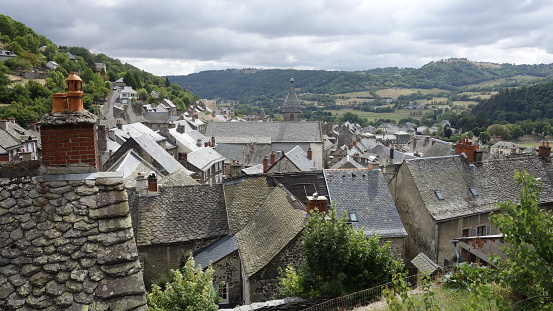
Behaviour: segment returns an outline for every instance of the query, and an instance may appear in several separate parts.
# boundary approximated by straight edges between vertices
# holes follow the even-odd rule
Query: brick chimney
[[[480,156],[481,156],[481,153],[477,153],[475,158],[475,154],[475,151],[479,149],[479,145],[474,144],[469,140],[468,136],[463,139],[457,142],[456,146],[455,144],[456,155],[458,155],[464,152],[466,156],[468,161],[472,163],[475,162],[482,162],[477,160],[476,157]]]
[[[538,151],[538,156],[544,159],[549,159],[550,157],[551,152],[551,148],[548,141],[542,141],[542,145],[539,146]]]
[[[307,158],[310,160],[312,160],[312,151],[311,147],[308,147],[307,154]]]
[[[266,155],[263,160],[263,173],[267,172],[269,165],[269,161]]]
[[[276,161],[275,151],[273,149],[270,155],[270,165],[273,165]]]
[[[157,193],[158,189],[157,180],[157,176],[152,172],[150,176],[149,175],[147,179],[148,181],[148,192],[151,193]]]
[[[58,93],[52,95],[53,103],[52,112],[46,115],[39,121],[42,146],[42,162],[49,169],[49,173],[56,174],[83,173],[95,172],[99,170],[98,148],[96,124],[97,120],[96,116],[84,109],[83,100],[82,81],[78,75],[72,72],[66,80],[68,88],[65,98]],[[67,106],[65,110],[60,110],[59,106]]]
[[[326,214],[327,212],[327,206],[328,202],[326,197],[324,196],[320,196],[319,197],[317,193],[314,193],[313,196],[307,196],[306,208],[309,215],[316,209],[317,209],[320,214]]]

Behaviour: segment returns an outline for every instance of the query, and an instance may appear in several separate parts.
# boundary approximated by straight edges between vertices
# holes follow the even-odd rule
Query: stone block
[[[129,213],[129,209],[127,203],[123,204],[117,204],[109,205],[99,208],[90,210],[89,213],[90,218],[95,219],[100,219],[113,218],[127,216]]]
[[[96,291],[96,295],[101,298],[106,299],[111,298],[124,297],[132,295],[145,295],[145,289],[142,277],[142,273],[137,273],[132,275],[124,277],[120,277],[116,278],[107,277],[101,281]]]
[[[97,259],[99,264],[105,265],[106,264],[112,264],[126,262],[134,260],[138,258],[136,247],[134,240],[130,240],[123,243],[109,246],[99,250]]]
[[[98,221],[99,225],[99,231],[102,232],[107,232],[118,231],[122,229],[127,229],[132,227],[132,222],[130,217],[123,217],[121,218],[101,219]]]

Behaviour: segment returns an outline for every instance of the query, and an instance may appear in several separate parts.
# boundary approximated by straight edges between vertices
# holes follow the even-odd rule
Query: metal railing
[[[389,282],[375,287],[350,294],[338,297],[310,307],[303,310],[304,311],[339,311],[350,310],[354,308],[365,306],[380,300],[383,296],[383,290],[387,288],[393,288],[393,283]],[[422,276],[421,274],[417,274],[406,277],[405,280],[412,288],[416,288],[420,286],[420,280]],[[452,266],[444,267],[434,272],[431,276],[433,280],[452,270]]]

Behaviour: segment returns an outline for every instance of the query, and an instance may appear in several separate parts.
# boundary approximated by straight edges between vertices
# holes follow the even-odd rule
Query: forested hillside
[[[204,98],[219,98],[251,103],[264,101],[271,99],[283,98],[286,94],[289,79],[293,77],[302,93],[327,94],[332,95],[358,91],[373,91],[387,87],[418,88],[428,89],[437,88],[452,91],[468,90],[477,91],[497,89],[498,85],[493,87],[475,86],[473,84],[501,79],[508,79],[498,86],[504,87],[511,86],[519,86],[521,82],[516,76],[526,76],[541,78],[553,74],[553,64],[524,65],[477,63],[462,59],[450,59],[429,63],[418,69],[392,67],[350,72],[346,71],[337,71],[278,69],[232,69],[200,72],[184,76],[169,76],[169,81],[180,85]]]
[[[168,80],[151,74],[129,64],[124,64],[103,54],[93,55],[88,49],[81,47],[60,47],[47,38],[38,34],[32,29],[19,22],[0,14],[0,49],[9,50],[15,53],[17,57],[0,62],[0,118],[15,117],[17,122],[23,125],[35,121],[51,109],[51,94],[65,91],[66,85],[65,80],[71,71],[79,74],[83,80],[84,102],[86,108],[93,111],[96,104],[101,104],[112,89],[112,82],[122,77],[126,84],[132,86],[138,93],[140,99],[150,102],[158,100],[150,95],[152,91],[158,92],[161,98],[169,98],[182,109],[187,106],[198,97],[194,94],[175,84],[170,84]],[[45,79],[44,83],[31,80],[25,83],[11,81],[8,75],[16,76],[26,71],[43,72],[49,74],[49,78]],[[95,72],[95,63],[105,63],[107,71]],[[54,70],[47,69],[46,64],[50,61],[56,62],[59,66]],[[78,58],[71,61],[68,53]]]

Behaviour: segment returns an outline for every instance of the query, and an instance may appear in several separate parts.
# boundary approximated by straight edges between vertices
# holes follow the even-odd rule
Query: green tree
[[[499,262],[500,272],[503,278],[515,293],[519,294],[542,310],[553,306],[553,230],[553,214],[549,211],[542,209],[540,205],[540,181],[527,173],[516,171],[514,178],[522,186],[519,196],[520,204],[518,205],[510,201],[498,203],[499,210],[490,216],[491,220],[503,234],[508,246],[503,247],[503,251],[507,254],[508,258],[503,262]]]
[[[191,311],[214,311],[218,309],[217,301],[218,297],[214,293],[212,281],[212,275],[213,271],[210,266],[205,272],[200,268],[196,268],[194,259],[190,256],[183,268],[176,270],[171,270],[168,283],[166,283],[164,290],[156,284],[152,285],[152,292],[147,295],[149,308],[154,311],[178,311],[182,310]]]
[[[490,135],[486,132],[480,132],[479,136],[479,140],[483,142],[482,143],[486,144],[487,143],[491,140],[491,139]]]
[[[349,225],[345,215],[338,216],[334,208],[331,208],[327,215],[314,213],[310,216],[308,225],[304,233],[304,261],[297,271],[291,267],[287,268],[285,276],[281,278],[281,285],[290,293],[306,297],[333,296],[349,293],[386,283],[392,280],[392,276],[403,268],[402,263],[394,257],[388,243],[381,245],[378,235],[368,235],[362,230],[355,230]]]

